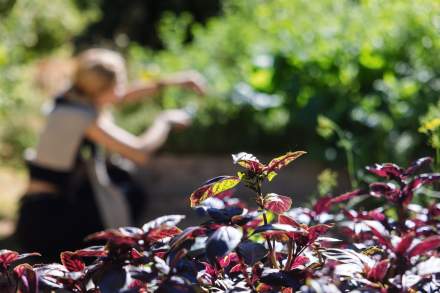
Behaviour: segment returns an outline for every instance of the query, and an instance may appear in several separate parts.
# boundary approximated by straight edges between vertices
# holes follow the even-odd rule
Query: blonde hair
[[[85,94],[93,98],[97,96],[104,91],[114,86],[120,86],[124,87],[126,82],[126,71],[125,62],[122,56],[117,52],[106,49],[98,48],[88,49],[77,56],[75,72],[73,76],[73,85]]]

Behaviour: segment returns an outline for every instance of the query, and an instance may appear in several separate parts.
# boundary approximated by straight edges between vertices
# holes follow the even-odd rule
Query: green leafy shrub
[[[70,51],[70,39],[80,32],[88,22],[96,17],[97,12],[91,8],[86,11],[80,11],[74,0],[51,2],[49,6],[46,1],[24,0],[5,0],[0,2],[0,122],[0,160],[11,162],[20,157],[24,148],[33,144],[35,120],[38,115],[39,109],[43,96],[36,88],[34,83],[35,77],[35,62],[40,58],[55,52]]]
[[[260,152],[271,152],[292,146],[310,149],[312,153],[325,154],[327,159],[337,160],[344,157],[343,152],[334,149],[335,137],[326,143],[310,130],[315,128],[318,115],[324,114],[352,136],[353,149],[361,164],[377,160],[391,159],[400,162],[404,158],[413,157],[416,151],[423,152],[423,137],[417,133],[419,117],[427,111],[428,105],[438,99],[440,81],[434,72],[439,72],[440,61],[437,57],[440,51],[439,20],[440,5],[434,1],[300,1],[278,0],[271,1],[240,0],[224,2],[224,14],[208,22],[206,26],[193,25],[189,28],[192,34],[192,44],[182,45],[182,33],[188,29],[188,15],[182,18],[166,15],[161,30],[167,50],[155,53],[132,44],[129,53],[134,77],[152,78],[177,70],[192,68],[200,70],[208,79],[211,87],[209,97],[202,102],[175,92],[165,92],[156,107],[178,106],[190,102],[197,103],[199,111],[193,129],[188,133],[173,137],[168,148],[179,151],[229,152],[244,149]],[[131,118],[129,127],[134,130],[145,127],[145,115],[138,114],[139,119]],[[127,118],[135,110],[125,112]]]

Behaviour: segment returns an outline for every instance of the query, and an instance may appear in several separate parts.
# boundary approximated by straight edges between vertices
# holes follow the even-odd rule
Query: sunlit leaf
[[[294,260],[291,265],[290,270],[297,268],[300,266],[303,266],[307,264],[310,260],[309,258],[305,256],[299,255]]]
[[[182,232],[183,231],[176,227],[171,227],[167,228],[162,228],[152,229],[147,233],[146,238],[149,242],[149,243],[153,243],[161,240],[168,237],[172,237]]]
[[[107,252],[104,248],[104,246],[92,246],[79,250],[75,251],[75,254],[82,257],[97,257],[106,256],[107,254]]]
[[[375,164],[374,166],[370,166],[366,167],[367,171],[379,177],[395,179],[400,179],[404,171],[402,168],[395,164],[391,163],[385,163],[383,164]]]
[[[73,252],[67,251],[66,252],[62,252],[60,257],[61,259],[62,264],[71,272],[82,272],[85,268],[85,264],[79,256]]]
[[[221,268],[224,268],[228,266],[232,263],[238,262],[239,259],[236,253],[235,252],[231,252],[224,256],[225,257],[220,258],[218,262]]]
[[[383,281],[390,266],[390,264],[389,260],[385,259],[387,260],[383,260],[377,263],[368,271],[367,278],[372,281],[375,282],[379,282]]]
[[[240,242],[243,235],[242,231],[230,226],[222,226],[213,233],[208,239],[206,243],[206,253],[209,259],[213,260],[217,257],[222,257],[228,253],[235,249]]]
[[[193,239],[198,236],[205,235],[206,231],[206,229],[202,227],[195,226],[191,226],[186,228],[181,232],[181,233],[177,235],[171,240],[170,244],[171,250],[174,250],[179,248],[181,244],[185,242],[187,240]]]
[[[290,209],[292,202],[291,198],[286,196],[279,195],[274,193],[270,193],[265,196],[263,201],[264,207],[264,208],[273,212],[277,214],[280,214],[285,212]]]
[[[408,249],[411,245],[415,237],[415,233],[409,233],[405,235],[404,235],[399,242],[394,250],[396,254],[401,255],[402,255],[407,252]]]
[[[363,221],[363,223],[367,225],[370,230],[376,237],[380,243],[390,249],[392,249],[392,244],[389,237],[390,237],[388,232],[386,229],[380,222],[376,221],[372,221],[368,220],[369,221]]]
[[[4,249],[2,250],[0,250],[0,265],[5,269],[14,261],[18,258],[19,254],[18,252],[17,252]]]
[[[157,218],[151,221],[150,221],[143,225],[142,230],[147,233],[150,229],[158,228],[162,226],[170,227],[174,227],[175,226],[187,216],[183,215],[166,215]]]
[[[328,258],[346,264],[354,264],[358,266],[362,271],[364,266],[372,267],[375,263],[373,259],[368,256],[362,254],[354,251],[355,250],[347,249],[330,248],[323,251],[322,254]]]
[[[253,173],[258,174],[262,173],[265,166],[264,164],[260,163],[258,159],[253,155],[248,153],[242,152],[241,153],[235,154],[232,155],[234,164],[237,164]]]
[[[131,246],[136,245],[139,240],[141,239],[142,235],[142,230],[137,228],[140,232],[137,234],[132,233],[126,228],[120,228],[118,229],[111,229],[94,233],[86,237],[86,241],[96,241],[103,240],[108,241],[116,245],[126,245]]]
[[[240,153],[232,155],[233,161],[234,164],[238,164],[239,162],[243,160],[246,161],[250,161],[259,162],[259,160],[253,155],[249,153],[244,152],[240,152]]]
[[[214,181],[210,181],[206,184],[195,191],[191,194],[190,198],[191,208],[196,206],[208,198],[216,196],[220,196],[223,193],[233,188],[240,182],[240,178],[233,176],[221,176],[214,179]]]
[[[413,247],[408,253],[409,257],[411,257],[424,254],[426,252],[440,248],[440,235],[435,235],[427,238],[422,241]]]
[[[289,216],[285,215],[279,215],[278,218],[278,223],[283,224],[291,225],[292,226],[298,228],[302,226],[299,223]]]
[[[313,226],[312,226],[307,229],[308,234],[309,242],[312,242],[316,240],[320,235],[324,234],[333,226],[328,224],[318,224]]]
[[[273,172],[276,172],[290,163],[306,153],[305,151],[296,151],[294,152],[289,152],[286,154],[273,159],[270,162],[264,170],[264,174],[268,175]],[[272,178],[276,175],[272,173],[271,178]]]
[[[417,266],[417,271],[420,276],[434,274],[440,273],[440,258],[436,257],[432,257],[427,260],[419,263]]]
[[[277,232],[275,231],[284,232],[299,232],[304,231],[298,228],[293,227],[289,225],[283,224],[266,224],[268,225],[263,225],[258,227],[253,231],[252,235],[255,234],[269,232]]]

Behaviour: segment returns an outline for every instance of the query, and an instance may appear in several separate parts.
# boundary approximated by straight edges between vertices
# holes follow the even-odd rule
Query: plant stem
[[[276,259],[275,251],[274,247],[271,242],[269,238],[266,238],[266,240],[269,250],[270,258],[272,265],[273,268],[277,268],[278,270],[279,266],[278,263]],[[265,211],[263,214],[264,225],[267,225],[268,223],[267,217]]]
[[[266,213],[264,207],[264,198],[262,192],[262,185],[261,181],[259,181],[256,186],[257,198],[256,202],[261,210],[263,210],[263,217],[264,225],[268,225],[268,222]],[[270,241],[269,237],[264,239],[266,239],[266,242],[269,249],[270,258],[273,269],[274,268],[280,269],[277,261],[274,247]]]
[[[285,268],[283,268],[287,271],[290,270],[291,265],[293,258],[293,240],[291,239],[289,239],[289,241],[287,245],[288,251],[288,256]]]

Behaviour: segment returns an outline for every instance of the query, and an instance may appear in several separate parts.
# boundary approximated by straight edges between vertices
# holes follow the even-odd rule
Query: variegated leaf
[[[192,193],[190,197],[190,201],[191,207],[197,206],[202,202],[208,198],[216,196],[220,196],[223,193],[233,188],[240,182],[240,178],[235,176],[220,176],[216,181],[212,180],[207,184],[201,187]]]
[[[251,154],[243,152],[234,155],[232,155],[234,164],[237,164],[250,171],[257,174],[261,174],[266,166],[264,164],[260,163],[258,159],[254,156]]]
[[[264,208],[273,212],[277,214],[280,214],[285,212],[290,209],[292,202],[291,198],[286,196],[279,195],[274,193],[268,193],[264,198]]]
[[[269,181],[270,181],[276,176],[276,172],[282,168],[306,153],[305,151],[296,151],[294,152],[289,152],[284,155],[278,157],[271,160],[264,170],[264,174],[267,176]]]

